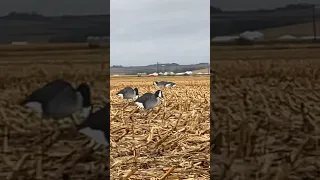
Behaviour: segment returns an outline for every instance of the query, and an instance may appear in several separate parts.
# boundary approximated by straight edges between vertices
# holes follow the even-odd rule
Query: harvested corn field
[[[319,119],[320,113],[320,87],[319,78],[320,56],[319,49],[297,48],[299,47],[274,50],[268,49],[255,50],[247,47],[240,50],[224,47],[219,47],[219,51],[215,51],[215,47],[212,48],[211,66],[215,72],[211,82],[212,93],[211,99],[211,179],[237,179],[241,180],[258,179],[288,179],[292,180],[305,179],[316,179],[320,177],[320,123]]]
[[[42,120],[34,113],[18,105],[23,99],[33,91],[48,82],[56,79],[61,78],[73,83],[75,85],[85,82],[89,84],[92,92],[92,103],[96,109],[102,106],[109,96],[109,90],[106,85],[109,77],[109,55],[107,50],[91,50],[91,51],[79,49],[65,49],[56,47],[52,49],[44,49],[38,53],[36,49],[28,50],[17,50],[17,53],[11,52],[15,49],[10,46],[9,50],[3,47],[0,51],[0,77],[1,85],[0,90],[2,95],[0,98],[0,135],[1,150],[0,171],[0,179],[62,179],[63,174],[70,177],[70,180],[77,179],[106,179],[109,170],[106,166],[109,158],[107,148],[103,147],[92,141],[86,136],[77,132],[71,119],[66,118],[58,121],[48,120]]]
[[[111,179],[117,179],[122,177],[134,179],[209,179],[209,120],[210,96],[209,77],[194,77],[190,76],[180,77],[119,77],[111,78],[110,85],[111,125],[111,152],[110,156],[111,174]],[[161,88],[164,98],[162,103],[149,112],[138,108],[131,100],[127,101],[116,96],[117,92],[127,86],[138,88],[140,96],[148,92],[155,93],[158,89],[153,85],[153,81],[166,81],[175,82],[177,86],[170,88]]]

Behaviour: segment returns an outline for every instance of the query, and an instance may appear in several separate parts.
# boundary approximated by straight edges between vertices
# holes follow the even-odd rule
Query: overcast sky
[[[9,12],[14,11],[21,12],[25,12],[36,11],[42,14],[47,15],[75,14],[108,14],[109,10],[110,0],[1,0],[0,11],[0,16],[5,15]],[[213,5],[220,7],[227,10],[261,9],[262,8],[273,8],[286,5],[286,4],[303,3],[318,3],[319,5],[319,0],[210,0]],[[203,2],[208,0],[194,0],[194,3],[205,3]],[[131,1],[127,1],[137,5],[140,1],[133,0]],[[152,2],[156,0],[154,0],[150,0]],[[187,0],[185,4],[188,4]],[[162,0],[157,0],[158,1],[164,1]],[[182,2],[178,0],[177,2]],[[170,0],[175,1],[177,0]]]
[[[10,12],[14,11],[19,12],[28,12],[35,11],[41,14],[49,16],[65,15],[90,14],[109,14],[110,0],[1,0],[0,11],[0,16],[6,15]]]
[[[110,53],[111,65],[122,65],[126,66],[135,65],[147,65],[157,63],[167,63],[190,64],[205,62],[209,62],[210,52],[210,2],[206,0],[119,0],[111,0],[111,18]]]
[[[319,0],[210,0],[211,5],[216,6],[223,9],[224,10],[242,10],[265,9],[270,9],[279,7],[284,6],[288,4],[308,3],[313,4],[318,3],[319,5]]]

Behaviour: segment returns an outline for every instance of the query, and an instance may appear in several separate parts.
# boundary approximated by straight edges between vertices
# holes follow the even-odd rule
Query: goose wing
[[[136,98],[135,102],[139,102],[143,103],[148,100],[148,99],[154,95],[155,94],[150,93],[146,93],[144,94],[137,99]]]
[[[27,102],[37,102],[44,103],[48,102],[58,95],[60,91],[62,91],[67,88],[72,88],[71,84],[63,80],[59,79],[57,80],[56,80],[46,84],[46,85],[39,89],[38,89],[28,96],[23,103],[24,104]]]
[[[158,86],[164,86],[162,87],[166,86],[167,82],[166,81],[163,81],[159,82]]]
[[[142,104],[144,109],[149,109],[150,107],[151,106],[152,106],[153,101],[157,99],[153,96],[155,95],[151,93],[145,93],[144,95],[138,98],[135,102],[139,107],[143,107],[140,105]]]
[[[120,90],[117,94],[117,95],[120,94],[124,94],[129,91],[130,91],[134,90],[130,87],[125,87],[124,89]]]
[[[48,115],[55,118],[61,118],[66,117],[71,115],[82,107],[82,97],[80,97],[76,91],[71,87],[65,87],[64,89],[60,91],[48,102],[43,105],[44,112]]]

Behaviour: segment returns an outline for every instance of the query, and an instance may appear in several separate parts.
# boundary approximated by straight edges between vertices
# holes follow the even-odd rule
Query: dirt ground
[[[72,133],[71,120],[67,119],[57,122],[41,120],[32,113],[16,105],[25,97],[25,96],[46,83],[57,78],[62,78],[71,82],[75,85],[85,81],[90,84],[92,88],[92,101],[98,109],[105,99],[109,99],[109,91],[107,84],[109,77],[109,55],[107,50],[84,50],[81,48],[66,48],[66,46],[56,47],[47,46],[39,50],[38,47],[27,49],[1,46],[0,51],[0,141],[1,145],[0,158],[0,179],[19,179],[23,180],[32,179],[62,179],[62,174],[69,174],[70,180],[79,179],[106,179],[109,169],[106,165],[109,158],[109,153],[107,148],[98,146],[87,137],[76,132]]]
[[[210,112],[210,96],[209,77],[127,77],[111,77],[110,86],[111,120],[111,155],[110,153],[111,175],[111,179],[125,178],[138,179],[209,179],[209,152],[210,128],[209,124]],[[177,82],[177,86],[170,89],[163,89],[164,100],[161,104],[148,114],[142,110],[139,111],[134,103],[124,101],[116,96],[117,92],[126,86],[137,87],[140,95],[149,92],[155,93],[156,89],[152,82],[161,80]]]
[[[236,49],[225,47],[218,47],[219,51],[212,46],[211,67],[216,73],[211,79],[211,179],[236,179],[240,180],[259,179],[286,179],[290,180],[313,179],[319,179],[320,175],[320,117],[320,81],[319,77],[320,57],[320,48],[291,47],[280,49],[260,49],[248,48]]]

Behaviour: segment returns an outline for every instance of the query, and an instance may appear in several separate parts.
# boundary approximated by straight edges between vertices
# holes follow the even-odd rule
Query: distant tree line
[[[296,4],[289,4],[283,7],[281,7],[273,9],[261,9],[255,11],[257,12],[264,12],[269,11],[286,10],[294,10],[309,9],[314,7],[314,4],[303,3],[300,3]],[[221,8],[213,6],[210,6],[210,14],[213,14],[227,12],[229,11],[223,11]]]
[[[289,19],[285,21],[278,20],[269,19],[271,20],[234,20],[219,22],[213,22],[211,23],[211,27],[212,27],[210,31],[211,37],[212,38],[216,36],[222,36],[241,33],[245,31],[251,31],[269,28],[272,28],[282,26],[286,26],[301,23],[305,23],[305,20],[301,19],[302,20],[296,19]]]
[[[123,68],[123,66],[119,65],[115,65],[111,66],[111,68]]]
[[[53,33],[50,33],[50,37],[48,41],[51,43],[76,42],[87,42],[87,37],[92,36],[110,36],[110,25],[108,15],[102,15],[82,16],[71,16],[51,17],[47,17],[34,11],[29,13],[27,12],[9,12],[6,16],[0,17],[1,19],[12,20],[17,20],[22,21],[20,20],[37,21],[45,21],[49,23],[57,29],[61,28],[60,30]],[[84,27],[76,28],[63,28],[61,24],[67,23],[71,24],[75,22],[76,24]],[[39,34],[32,34],[32,36],[41,35],[39,31],[35,31]],[[88,20],[89,18],[95,20],[95,23],[93,23]],[[47,32],[40,32],[43,33],[49,33]],[[83,22],[80,20],[84,20]]]
[[[224,11],[220,10],[222,9],[212,6],[210,8],[210,14],[220,13]]]
[[[31,13],[25,12],[16,12],[14,11],[7,14],[7,15],[3,17],[3,18],[11,20],[45,20],[49,18],[47,17],[46,17],[34,11],[30,12]]]
[[[308,18],[302,16],[304,15],[297,15],[296,19],[291,17],[285,18],[272,18],[264,19],[258,18],[255,20],[250,19],[250,20],[245,17],[243,19],[232,17],[226,17],[226,19],[217,21],[213,18],[211,21],[210,36],[212,38],[216,36],[222,36],[236,34],[246,31],[251,31],[269,28],[273,28],[281,26],[285,26],[303,23],[310,22],[312,19],[312,17]],[[259,15],[258,13],[267,12],[293,10],[300,10],[312,8],[314,6],[311,4],[290,4],[286,6],[270,10],[265,10],[261,9],[253,12],[257,13],[257,16]],[[211,6],[210,13],[214,15],[219,14],[223,16],[224,13],[227,13],[227,11],[224,11],[217,7]],[[301,16],[301,18],[298,17]]]
[[[164,67],[159,69],[159,72],[176,72],[174,73],[181,72],[192,71],[206,68],[207,66],[200,65],[196,66],[193,66],[189,65],[191,66],[187,66],[169,67]],[[130,71],[126,73],[129,75],[136,75],[138,73],[145,73],[150,74],[158,71],[157,70],[156,68],[139,68],[137,69],[127,70]]]

